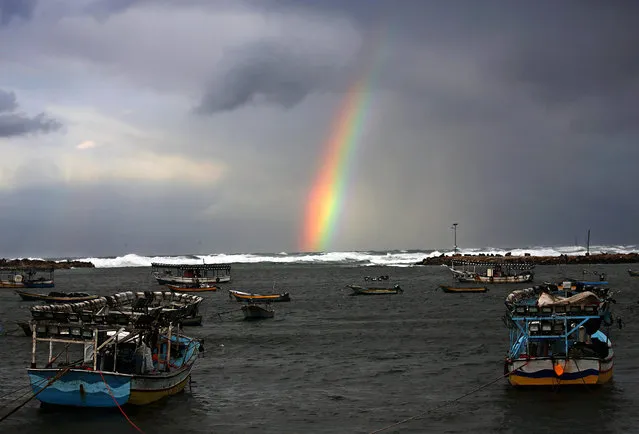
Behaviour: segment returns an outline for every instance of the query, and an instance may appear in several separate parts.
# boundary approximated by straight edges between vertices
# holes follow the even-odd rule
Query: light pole
[[[453,223],[452,228],[454,232],[454,254],[457,254],[457,250],[458,250],[457,246],[456,237],[456,231],[458,223]]]

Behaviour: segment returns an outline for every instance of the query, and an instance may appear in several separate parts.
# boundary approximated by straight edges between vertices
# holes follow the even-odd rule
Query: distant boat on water
[[[250,293],[234,290],[229,290],[229,297],[239,302],[247,301],[256,302],[290,302],[290,296],[288,292],[279,294],[260,294]]]
[[[635,277],[639,277],[639,271],[634,271],[630,269],[628,271],[629,275]]]
[[[531,282],[534,276],[533,269],[536,265],[528,263],[512,263],[508,262],[500,263],[485,262],[457,261],[453,260],[450,266],[444,264],[452,273],[454,279],[460,282],[472,282],[491,283],[495,284],[502,283],[518,283]]]
[[[440,289],[445,292],[450,293],[483,293],[488,291],[488,288],[484,286],[478,287],[464,287],[452,286],[440,285]]]
[[[353,291],[351,295],[377,295],[398,294],[403,293],[402,288],[398,285],[391,287],[384,288],[370,287],[365,287],[357,285],[345,285]]]
[[[225,283],[231,281],[231,266],[227,264],[178,264],[152,263],[152,275],[160,285],[193,285],[196,281],[202,284],[210,284]]]

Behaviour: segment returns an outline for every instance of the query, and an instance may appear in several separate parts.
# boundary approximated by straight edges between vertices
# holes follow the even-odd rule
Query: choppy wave
[[[295,253],[291,252],[269,253],[250,253],[194,255],[158,256],[145,256],[131,253],[123,256],[113,257],[99,257],[81,258],[80,261],[90,261],[98,268],[133,267],[149,267],[152,262],[158,262],[175,264],[201,262],[206,263],[270,263],[293,264],[338,264],[358,266],[392,266],[403,267],[410,266],[428,257],[439,256],[443,254],[451,254],[452,250],[394,250],[392,251],[376,251],[360,252],[356,251],[313,253]],[[465,249],[459,250],[463,254],[470,254],[503,255],[510,252],[514,256],[522,256],[526,253],[535,256],[581,255],[586,253],[586,248],[579,246],[570,246],[548,247],[541,246],[526,248],[496,248],[492,247]],[[623,246],[606,245],[608,246],[591,246],[590,250],[591,254],[604,253],[639,253],[639,247],[635,245]]]

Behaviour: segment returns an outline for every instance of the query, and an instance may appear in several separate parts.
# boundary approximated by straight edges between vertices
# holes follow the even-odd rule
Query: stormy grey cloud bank
[[[15,93],[11,92],[7,92],[0,89],[0,138],[5,137],[20,136],[35,133],[45,133],[57,130],[61,128],[61,124],[56,120],[51,118],[44,113],[39,114],[31,117],[18,111],[18,106]]]
[[[3,226],[0,255],[91,254],[251,251],[295,251],[303,225],[305,203],[347,90],[358,80],[366,80],[370,98],[361,137],[351,162],[345,168],[345,196],[331,250],[449,247],[451,222],[459,221],[458,242],[461,246],[509,246],[570,244],[590,227],[598,243],[639,243],[639,207],[632,198],[637,180],[639,121],[635,104],[639,96],[639,8],[636,2],[545,1],[321,1],[264,0],[212,1],[0,1],[0,97],[0,145],[6,157],[0,172]]]

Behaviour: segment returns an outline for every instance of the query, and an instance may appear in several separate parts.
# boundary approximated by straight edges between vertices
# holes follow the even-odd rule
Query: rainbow
[[[370,66],[365,70],[364,74],[360,74],[347,91],[334,118],[328,139],[324,146],[324,154],[317,175],[306,204],[300,247],[300,251],[308,252],[313,251],[325,251],[331,240],[337,226],[339,212],[342,210],[348,177],[356,151],[361,141],[364,132],[371,99],[371,84],[374,80],[377,70],[376,65],[381,57],[382,50],[378,44],[374,44],[376,54],[373,62],[367,62]]]

